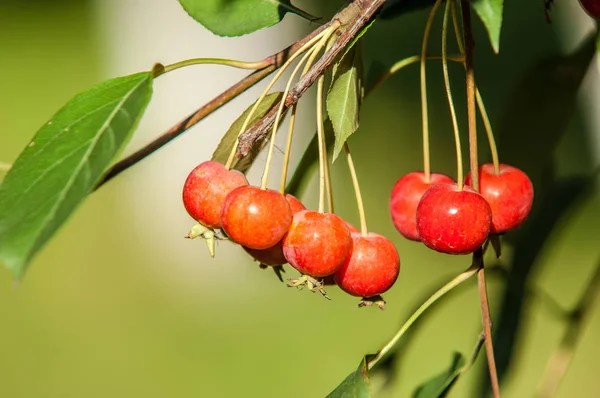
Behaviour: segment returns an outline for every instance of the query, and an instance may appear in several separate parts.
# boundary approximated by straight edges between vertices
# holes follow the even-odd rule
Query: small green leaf
[[[332,123],[335,134],[335,140],[332,160],[335,161],[347,139],[357,130],[359,123],[359,117],[363,94],[362,60],[360,48],[360,45],[355,46],[334,66],[332,82],[327,97],[327,111]]]
[[[292,5],[290,0],[179,0],[182,6],[190,16],[196,20],[213,33],[220,36],[241,36],[279,23],[288,11],[310,20],[319,19]]]
[[[370,384],[366,360],[366,358],[364,358],[357,369],[346,377],[326,398],[370,398],[371,396],[369,385]]]
[[[432,378],[418,387],[413,394],[413,398],[434,398],[445,397],[458,378],[462,370],[462,368],[465,364],[465,359],[462,354],[456,352],[453,356],[452,361],[448,369]]]
[[[108,80],[76,96],[52,117],[37,133],[15,162],[0,187],[0,259],[15,277],[20,277],[35,254],[50,238],[91,191],[119,152],[127,143],[151,96],[152,88],[152,76],[150,71]]]
[[[471,5],[484,24],[487,30],[493,50],[497,53],[499,52],[500,36],[503,19],[503,4],[504,0],[471,0]]]
[[[376,19],[373,19],[368,25],[364,26],[361,30],[352,40],[347,46],[343,54],[344,57],[350,50],[354,48],[354,46],[358,41],[374,23],[375,23]]]
[[[225,164],[229,158],[245,120],[253,107],[255,103],[253,103],[235,120],[221,140],[212,156],[212,160]],[[257,108],[248,125],[248,128],[252,126],[266,114],[276,105],[278,104],[282,96],[283,92],[274,92],[266,96]],[[244,173],[248,170],[268,140],[265,139],[253,147],[251,151],[243,158],[239,159],[235,158],[232,168]]]

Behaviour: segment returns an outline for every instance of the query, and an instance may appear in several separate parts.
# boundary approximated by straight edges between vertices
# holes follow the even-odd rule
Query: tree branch
[[[331,20],[316,29],[305,37],[299,40],[283,50],[264,59],[269,64],[264,68],[251,73],[220,94],[149,143],[132,154],[114,164],[107,172],[99,183],[94,188],[97,189],[116,176],[142,160],[173,140],[193,126],[220,108],[245,91],[259,82],[284,64],[287,59],[306,43],[329,26],[331,23]]]
[[[345,30],[331,47],[299,81],[290,91],[284,101],[284,111],[296,104],[301,97],[316,80],[319,76],[323,75],[336,59],[345,49],[350,42],[375,15],[381,8],[384,4],[386,0],[355,0],[333,17],[331,22],[335,20],[339,21]],[[269,128],[273,125],[276,115],[278,106],[276,106],[254,125],[241,135],[239,139],[239,143],[236,156],[243,157],[247,155],[251,149],[257,142],[266,138]]]

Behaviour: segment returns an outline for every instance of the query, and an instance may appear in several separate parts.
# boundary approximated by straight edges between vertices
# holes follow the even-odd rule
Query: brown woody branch
[[[352,40],[383,6],[386,0],[355,0],[333,17],[332,21],[338,20],[345,29],[328,51],[324,54],[290,91],[284,101],[284,111],[296,104],[301,97],[316,80],[319,76],[323,75]],[[240,136],[239,143],[236,156],[241,157],[245,156],[257,142],[266,138],[269,129],[274,123],[278,107],[276,106],[254,125]]]

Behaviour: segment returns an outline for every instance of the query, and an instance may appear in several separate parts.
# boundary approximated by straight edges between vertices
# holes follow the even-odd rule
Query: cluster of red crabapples
[[[406,239],[423,242],[430,249],[449,254],[469,254],[481,247],[490,234],[500,234],[516,228],[523,223],[531,210],[533,199],[533,186],[527,175],[517,168],[503,164],[498,165],[498,170],[491,164],[485,164],[479,167],[479,177],[480,193],[470,188],[471,178],[469,173],[465,179],[462,191],[449,176],[432,172],[428,180],[423,172],[412,172],[400,178],[396,183],[391,193],[390,204],[391,217],[395,227]]]
[[[234,170],[229,170],[223,165],[215,161],[205,161],[192,170],[185,182],[183,189],[183,203],[188,213],[200,224],[209,229],[220,229],[233,241],[241,245],[247,253],[264,266],[276,267],[288,263],[303,275],[293,280],[291,286],[306,286],[313,291],[318,291],[327,297],[323,288],[324,284],[335,284],[348,294],[363,298],[359,306],[375,304],[382,308],[384,303],[380,296],[394,284],[399,274],[400,262],[398,253],[392,242],[380,235],[373,233],[362,234],[354,227],[335,214],[309,210],[294,196],[269,189],[263,189],[249,184],[244,174]]]

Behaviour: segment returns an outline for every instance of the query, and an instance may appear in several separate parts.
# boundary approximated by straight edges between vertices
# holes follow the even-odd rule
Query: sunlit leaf
[[[500,36],[503,19],[503,6],[504,0],[471,0],[472,7],[478,15],[486,27],[492,47],[497,54],[499,51]]]
[[[333,152],[333,160],[335,160],[341,151],[346,140],[358,129],[359,121],[360,107],[362,102],[363,92],[362,61],[360,47],[355,45],[334,67],[332,82],[327,97],[327,111],[335,132],[335,140]]]
[[[413,394],[413,398],[436,398],[445,397],[459,376],[462,368],[465,364],[465,359],[462,354],[455,352],[450,365],[444,372],[433,377],[418,387]]]
[[[311,20],[316,20],[317,18],[292,5],[290,0],[178,0],[188,14],[213,33],[222,36],[238,36],[250,33],[276,24],[282,20],[286,13],[290,12]]]
[[[331,393],[327,395],[327,398],[370,398],[371,396],[369,385],[369,377],[365,358],[360,364],[358,368],[344,379],[341,384],[336,387]]]
[[[106,81],[74,97],[41,128],[17,159],[0,186],[0,259],[15,277],[20,277],[35,254],[50,238],[91,191],[119,152],[127,143],[151,96],[152,90],[152,74],[145,72]]]
[[[230,156],[244,122],[254,105],[254,103],[249,107],[237,118],[223,137],[212,156],[212,160],[225,164]],[[278,103],[282,96],[282,92],[275,92],[266,96],[257,108],[248,125],[248,129],[259,120],[267,113]],[[252,164],[268,140],[263,140],[256,144],[248,154],[248,155],[241,159],[235,158],[232,168],[242,172],[246,172]]]

